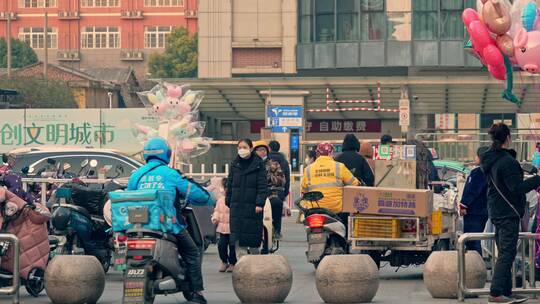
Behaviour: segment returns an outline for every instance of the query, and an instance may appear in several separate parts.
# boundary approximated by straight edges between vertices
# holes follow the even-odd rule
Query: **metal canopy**
[[[191,89],[205,91],[205,98],[201,105],[201,111],[207,115],[224,120],[257,120],[264,119],[264,97],[260,91],[295,90],[306,90],[311,93],[307,98],[307,109],[326,108],[327,87],[331,90],[331,98],[340,100],[359,99],[376,99],[377,81],[381,83],[381,92],[382,108],[397,108],[402,89],[405,85],[408,89],[412,111],[417,114],[450,113],[495,113],[540,112],[540,76],[516,73],[514,84],[514,94],[525,101],[521,108],[501,98],[501,93],[505,88],[505,83],[484,75],[476,76],[431,76],[387,77],[275,77],[212,79],[167,79],[166,81],[192,85]],[[360,111],[308,113],[308,119],[348,118],[346,119],[365,118],[397,119],[398,113],[387,113]],[[343,104],[330,106],[336,108],[348,106]]]

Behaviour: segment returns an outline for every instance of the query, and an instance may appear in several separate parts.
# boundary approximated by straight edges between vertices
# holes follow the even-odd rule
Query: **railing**
[[[482,146],[489,146],[491,142],[487,133],[473,132],[459,132],[457,133],[420,133],[416,134],[416,139],[420,139],[427,146],[436,150],[440,159],[459,161],[464,162],[474,161],[477,149]],[[517,157],[519,161],[525,161],[529,160],[536,143],[540,141],[539,136],[529,131],[529,133],[512,133],[512,147],[517,151]]]
[[[13,249],[13,274],[12,285],[8,288],[0,288],[0,295],[12,295],[12,304],[18,304],[19,302],[20,275],[19,272],[20,265],[19,261],[20,257],[20,246],[19,239],[15,235],[11,234],[0,234],[0,241],[5,242],[9,242]]]
[[[536,240],[540,234],[528,233],[519,233],[519,239],[522,245],[517,247],[521,249],[521,272],[522,288],[516,288],[516,281],[517,267],[515,262],[512,268],[512,280],[513,292],[520,294],[540,294],[540,288],[536,288],[535,267]],[[467,295],[487,295],[491,292],[488,288],[474,289],[467,288],[465,284],[466,280],[465,253],[465,241],[494,239],[495,233],[466,233],[461,235],[457,242],[458,258],[458,300],[463,303]],[[491,265],[495,268],[496,254],[491,254]],[[529,264],[529,279],[527,281],[526,268]],[[527,241],[529,253],[527,257],[526,250],[525,241]],[[492,252],[495,252],[495,243],[493,240],[492,245]]]

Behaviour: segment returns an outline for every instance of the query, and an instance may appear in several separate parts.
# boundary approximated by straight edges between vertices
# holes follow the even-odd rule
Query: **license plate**
[[[309,234],[308,237],[308,242],[311,243],[316,243],[325,242],[326,240],[326,238],[324,234],[322,233],[318,233],[316,234]]]
[[[135,224],[144,224],[148,223],[148,208],[144,207],[130,207],[128,210],[128,218],[130,223]]]
[[[132,268],[126,270],[125,274],[124,285],[123,303],[138,304],[142,304],[146,303],[145,298],[146,288],[145,284],[146,280],[146,268]]]

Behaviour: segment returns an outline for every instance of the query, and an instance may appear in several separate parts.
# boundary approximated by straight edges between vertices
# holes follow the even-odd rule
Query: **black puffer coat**
[[[362,182],[364,185],[372,187],[374,186],[374,175],[366,159],[359,153],[360,149],[360,144],[357,138],[352,134],[347,134],[344,139],[342,147],[343,152],[335,156],[335,160],[344,164],[358,180]]]
[[[518,161],[510,154],[508,150],[502,149],[497,150],[492,148],[480,155],[481,163],[481,167],[487,179],[488,191],[488,211],[490,218],[494,219],[507,218],[521,218],[525,214],[526,202],[526,193],[535,189],[540,186],[540,176],[536,175],[528,179],[524,180],[524,174]]]
[[[238,241],[241,247],[259,247],[261,243],[263,231],[263,213],[255,213],[256,206],[264,208],[268,193],[267,182],[267,174],[265,165],[261,158],[253,154],[246,160],[238,157],[233,161],[228,178],[226,197],[226,204],[230,209],[230,219],[231,239],[232,243]]]

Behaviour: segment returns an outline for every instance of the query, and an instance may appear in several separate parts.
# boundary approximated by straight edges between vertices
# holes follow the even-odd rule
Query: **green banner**
[[[14,149],[27,146],[50,146],[83,147],[114,149],[127,154],[134,154],[142,150],[142,145],[137,140],[133,131],[135,123],[157,127],[157,122],[155,118],[149,115],[146,109],[135,108],[133,109],[38,109],[16,110],[0,110],[3,119],[0,125],[0,152],[7,152]]]

